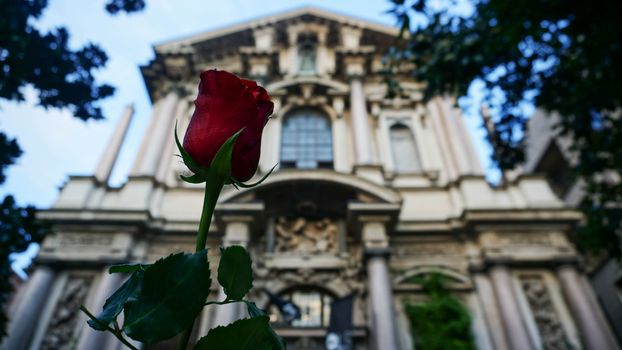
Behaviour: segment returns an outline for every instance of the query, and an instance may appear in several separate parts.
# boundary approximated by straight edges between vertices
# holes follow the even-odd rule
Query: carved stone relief
[[[281,217],[277,221],[275,228],[276,238],[275,252],[302,253],[318,254],[325,253],[337,253],[339,249],[338,242],[338,225],[331,220],[326,218],[321,220],[309,220],[304,218],[288,219]]]
[[[520,281],[540,335],[543,348],[549,350],[562,350],[571,349],[567,341],[562,326],[551,299],[543,278],[539,276],[522,276]]]
[[[56,307],[51,317],[44,337],[40,349],[45,350],[73,349],[77,340],[76,336],[77,323],[80,312],[79,307],[85,303],[93,278],[92,276],[77,275],[69,277],[57,302]]]

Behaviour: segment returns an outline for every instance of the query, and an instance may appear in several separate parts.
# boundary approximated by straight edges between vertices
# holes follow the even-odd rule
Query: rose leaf
[[[221,250],[221,257],[218,269],[218,281],[223,288],[229,300],[241,300],[244,296],[252,287],[253,278],[252,263],[249,253],[242,246],[230,246]]]
[[[272,334],[268,316],[261,316],[250,318],[242,319],[226,326],[222,326],[211,329],[206,336],[200,339],[195,345],[194,350],[227,350],[231,349],[242,350],[263,350],[284,349],[281,341],[274,338]]]
[[[95,330],[105,331],[110,323],[115,320],[119,313],[123,310],[125,303],[137,293],[139,292],[142,283],[144,271],[142,269],[138,269],[107,299],[103,306],[103,310],[96,319],[87,321],[88,325]]]
[[[209,266],[207,259],[207,249],[193,254],[185,253],[174,254],[157,261],[145,271],[141,290],[134,298],[126,303],[124,311],[125,321],[122,329],[128,336],[136,340],[149,344],[171,338],[188,328],[202,309],[209,293],[211,282]]]

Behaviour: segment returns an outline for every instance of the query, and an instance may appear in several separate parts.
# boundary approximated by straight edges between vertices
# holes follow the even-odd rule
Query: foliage
[[[549,112],[561,115],[556,131],[572,140],[571,150],[579,157],[573,173],[586,184],[587,195],[581,207],[589,219],[582,235],[592,248],[607,248],[613,255],[620,256],[622,184],[613,174],[619,174],[622,169],[622,129],[620,121],[622,66],[622,22],[618,19],[622,10],[622,1],[606,0],[597,2],[549,0],[532,1],[474,0],[469,2],[445,1],[443,6],[424,0],[391,0],[393,7],[391,11],[400,22],[404,31],[410,30],[414,18],[423,19],[424,24],[414,27],[403,50],[393,51],[392,71],[397,72],[399,63],[405,61],[413,63],[416,68],[410,71],[415,78],[426,83],[424,90],[425,100],[437,95],[465,96],[475,81],[484,82],[487,93],[484,100],[493,108],[495,129],[489,137],[494,149],[492,157],[501,169],[511,169],[524,159],[524,136],[527,118],[524,106],[527,101]],[[465,4],[472,7],[465,10]]]
[[[16,159],[22,154],[22,151],[15,139],[9,139],[5,134],[0,132],[0,185],[6,181],[6,177],[5,170],[11,165],[15,164]]]
[[[425,350],[442,350],[446,349],[467,350],[474,350],[475,347],[471,330],[471,318],[465,306],[444,287],[443,276],[436,274],[431,274],[421,281],[422,288],[429,296],[430,300],[420,304],[405,303],[405,311],[410,321],[412,334],[414,339],[414,348]]]
[[[44,107],[67,108],[77,117],[83,120],[104,118],[102,112],[96,101],[111,95],[114,90],[110,85],[104,84],[100,85],[95,82],[94,71],[104,66],[108,58],[104,52],[97,45],[89,44],[74,51],[69,46],[69,32],[62,26],[48,32],[42,32],[33,25],[33,21],[39,18],[47,4],[46,0],[17,1],[11,0],[0,0],[4,13],[0,22],[0,52],[2,56],[0,63],[0,98],[19,101],[24,100],[23,89],[26,85],[30,85],[37,91],[40,105]]]
[[[145,8],[145,0],[109,0],[105,6],[106,10],[111,14],[116,14],[122,11],[129,13],[141,11]]]
[[[35,220],[35,208],[29,206],[25,207],[21,207],[17,205],[13,197],[9,195],[0,203],[0,276],[4,276],[0,280],[0,306],[5,305],[13,289],[11,282],[12,271],[9,256],[13,253],[19,253],[25,251],[31,243],[37,243],[41,241],[46,231],[45,227],[39,225]],[[0,313],[0,336],[6,335],[6,327],[8,319],[4,312]]]

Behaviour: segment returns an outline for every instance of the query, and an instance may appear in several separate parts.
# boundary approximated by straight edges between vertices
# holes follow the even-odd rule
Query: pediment
[[[325,58],[326,62],[335,61],[331,65],[339,65],[338,61],[349,55],[380,55],[387,51],[394,43],[398,33],[396,28],[312,7],[305,7],[277,14],[263,17],[237,24],[154,45],[155,58],[140,68],[152,100],[156,100],[172,88],[192,92],[195,88],[194,78],[200,71],[212,68],[220,69],[253,79],[257,73],[267,78],[264,83],[289,75],[291,68],[283,68],[280,62],[289,62],[292,53],[291,46],[295,44],[298,33],[311,31],[321,37],[322,46],[331,48],[330,58]],[[262,74],[250,71],[251,61],[263,64]],[[328,71],[341,74],[342,67],[330,67]],[[351,37],[356,37],[356,44],[351,44]],[[331,87],[331,91],[340,91],[344,89]],[[367,66],[371,64],[368,58]]]
[[[283,29],[289,24],[314,23],[321,23],[332,29],[344,25],[362,29],[374,35],[366,35],[369,41],[362,44],[371,45],[376,37],[379,41],[383,37],[394,38],[400,32],[397,28],[380,24],[370,21],[314,7],[303,7],[271,15],[265,16],[241,23],[204,32],[183,38],[167,41],[154,46],[156,53],[175,53],[186,50],[192,47],[196,48],[217,41],[226,42],[230,45],[235,38],[241,46],[252,44],[252,30],[259,28],[272,27],[278,30]]]

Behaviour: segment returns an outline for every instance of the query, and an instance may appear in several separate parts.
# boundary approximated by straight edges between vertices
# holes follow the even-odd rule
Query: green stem
[[[203,250],[206,244],[207,236],[210,227],[214,209],[221,191],[224,185],[225,179],[218,176],[208,176],[208,180],[206,183],[206,187],[201,217],[196,242],[196,252]]]
[[[201,217],[196,242],[195,252],[203,250],[206,246],[207,236],[212,219],[214,210],[219,196],[225,182],[225,179],[211,172],[207,180]],[[177,345],[177,350],[186,350],[192,330],[194,326],[194,320],[190,327],[183,332]]]
[[[132,350],[139,350],[135,347],[128,341],[124,338],[121,330],[120,330],[115,320],[114,325],[115,325],[114,329],[103,323],[98,319],[83,305],[81,305],[80,310],[84,312],[90,319],[104,327],[116,337],[120,341],[125,345]]]
[[[227,300],[223,301],[209,301],[204,304],[204,306],[213,305],[223,305],[233,303],[242,302],[246,302],[246,300]]]
[[[121,329],[117,331],[112,333],[117,337],[117,339],[120,341],[130,349],[133,350],[138,350],[136,347],[131,344],[128,340],[123,337]]]

